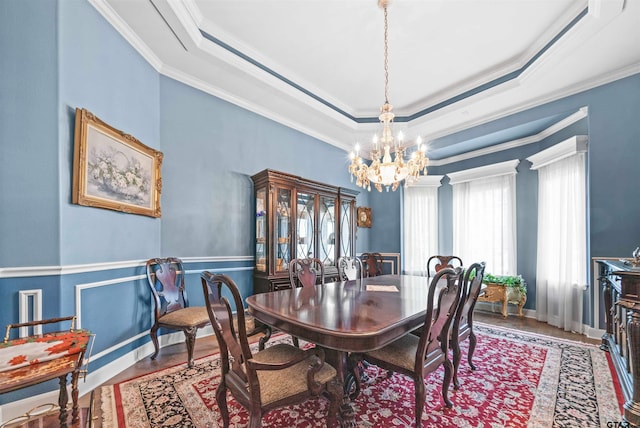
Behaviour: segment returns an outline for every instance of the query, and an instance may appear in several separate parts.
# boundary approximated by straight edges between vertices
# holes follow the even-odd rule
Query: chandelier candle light
[[[394,118],[393,107],[388,100],[388,17],[387,8],[389,0],[379,0],[378,5],[384,10],[384,45],[385,101],[381,108],[379,119],[382,124],[382,133],[380,137],[376,134],[373,138],[373,146],[370,154],[372,161],[368,166],[359,155],[360,146],[356,144],[354,151],[350,153],[351,163],[348,170],[352,174],[351,181],[355,175],[357,185],[371,191],[371,181],[380,193],[385,185],[387,192],[390,186],[394,192],[404,179],[406,186],[417,180],[421,173],[426,176],[428,160],[426,156],[426,146],[422,144],[421,136],[417,138],[417,146],[408,161],[404,160],[406,149],[403,145],[403,137],[401,131],[395,138],[391,128]],[[392,149],[395,156],[392,160]]]

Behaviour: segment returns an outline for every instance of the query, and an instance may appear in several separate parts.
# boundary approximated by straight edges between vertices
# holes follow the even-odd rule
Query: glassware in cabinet
[[[320,229],[318,238],[319,242],[319,258],[325,266],[334,266],[336,263],[336,238],[335,234],[336,228],[335,220],[336,212],[336,198],[324,196],[320,196],[319,215],[319,223]]]
[[[289,262],[291,259],[291,242],[290,244],[291,230],[290,220],[291,214],[291,189],[277,188],[277,194],[275,220],[276,223],[275,228],[276,236],[275,247],[276,261],[275,270],[279,272],[287,270]]]
[[[266,240],[267,228],[267,210],[266,212],[267,203],[266,188],[256,190],[256,259],[255,266],[257,270],[264,272],[266,271],[267,263],[266,264],[267,256]]]
[[[296,258],[315,258],[315,195],[306,193],[297,193],[297,216],[296,229],[297,235]]]

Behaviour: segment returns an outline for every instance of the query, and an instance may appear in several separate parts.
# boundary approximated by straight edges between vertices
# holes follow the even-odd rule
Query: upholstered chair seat
[[[185,327],[189,327],[195,324],[199,324],[203,322],[208,323],[208,316],[206,307],[186,307],[179,311],[168,313],[160,318],[161,323],[170,325],[181,328]]]
[[[276,371],[258,371],[257,374],[260,385],[260,394],[263,405],[268,405],[298,394],[300,394],[308,390],[307,378],[306,375],[309,369],[309,362],[307,358],[287,368]],[[269,364],[280,365],[289,360],[296,359],[304,355],[304,351],[289,345],[277,344],[257,353],[253,354],[253,361],[264,364]],[[328,364],[323,364],[319,371],[315,373],[315,381],[322,384],[326,384],[336,376],[336,370]]]

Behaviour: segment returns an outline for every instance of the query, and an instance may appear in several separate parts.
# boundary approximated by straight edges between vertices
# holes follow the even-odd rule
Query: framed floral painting
[[[160,198],[162,185],[161,170],[163,154],[145,145],[132,136],[110,126],[85,109],[77,108],[75,120],[74,154],[72,202],[79,205],[95,207],[154,217],[161,217]]]

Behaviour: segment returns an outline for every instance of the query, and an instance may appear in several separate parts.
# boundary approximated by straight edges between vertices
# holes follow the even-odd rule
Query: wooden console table
[[[480,302],[500,302],[502,306],[502,314],[505,319],[507,316],[508,303],[513,303],[518,306],[519,316],[523,318],[523,308],[526,302],[526,294],[522,294],[514,290],[510,290],[507,286],[495,283],[487,283],[484,289],[484,293],[479,296],[477,300]]]
[[[619,379],[625,401],[624,408],[624,420],[633,426],[640,427],[640,267],[636,267],[623,261],[597,260],[599,265],[598,280],[603,293],[605,310],[606,332],[602,338],[602,344],[601,348],[609,352]]]
[[[6,335],[0,346],[0,393],[6,393],[58,378],[60,386],[58,404],[60,408],[59,420],[61,427],[67,428],[67,377],[71,373],[72,399],[72,424],[76,424],[79,419],[78,396],[78,380],[86,349],[91,333],[85,330],[74,330],[75,317],[66,317],[8,325]],[[60,322],[71,321],[71,330],[61,331],[30,336],[9,341],[10,330],[14,328],[27,327]]]

